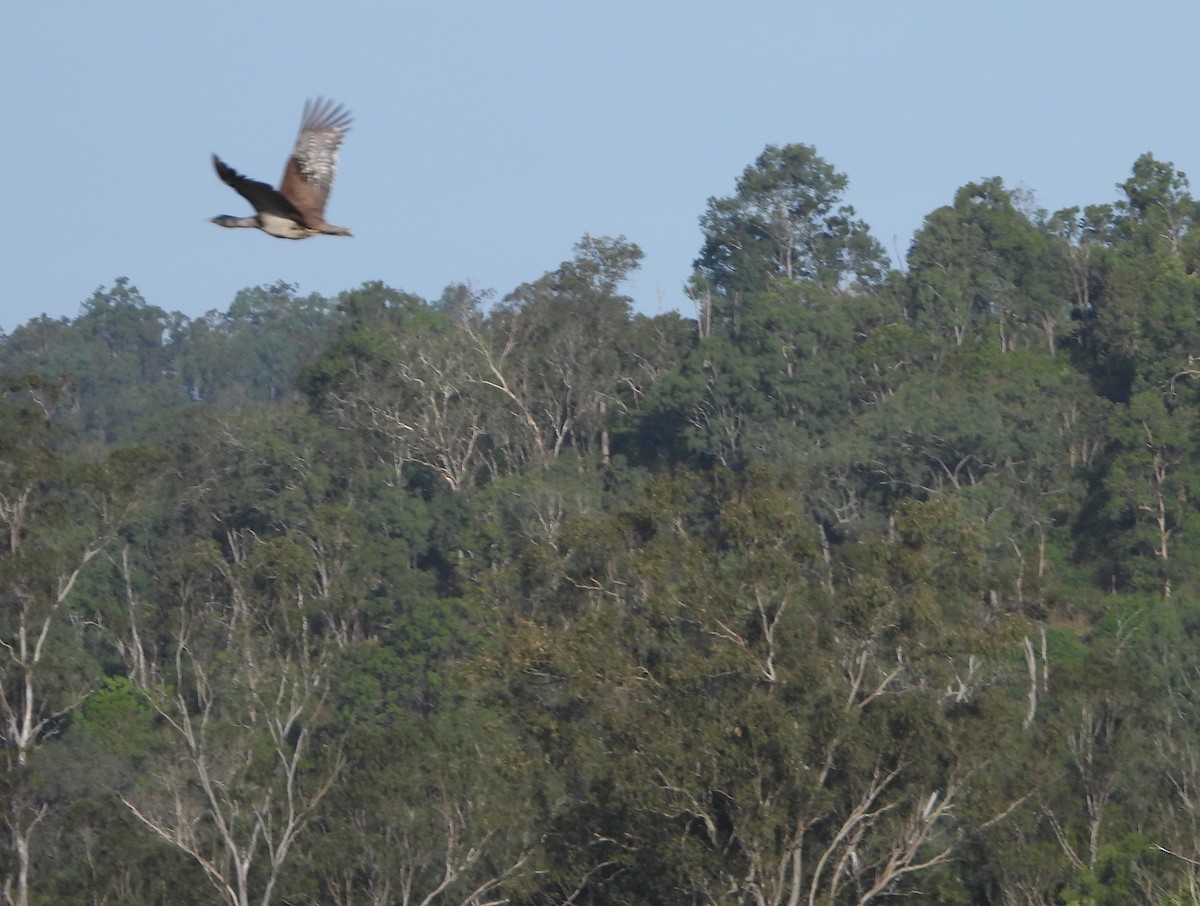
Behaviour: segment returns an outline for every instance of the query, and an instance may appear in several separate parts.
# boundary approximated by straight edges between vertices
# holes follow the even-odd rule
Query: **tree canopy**
[[[456,283],[431,300],[374,281],[325,299],[284,282],[244,289],[227,306],[194,319],[154,306],[124,276],[95,291],[74,318],[32,320],[0,338],[0,817],[0,889],[6,903],[447,906],[877,904],[897,899],[999,906],[1193,902],[1200,879],[1200,719],[1193,707],[1200,668],[1199,211],[1184,173],[1146,153],[1108,199],[1050,213],[997,177],[971,181],[927,217],[897,268],[844,199],[848,179],[806,144],[767,148],[700,216],[701,243],[689,287],[697,315],[638,313],[624,289],[643,252],[627,237],[583,236],[566,262],[500,295]]]

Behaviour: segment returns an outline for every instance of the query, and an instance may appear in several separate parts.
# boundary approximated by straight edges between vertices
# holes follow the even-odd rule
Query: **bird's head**
[[[209,222],[225,227],[233,228],[236,227],[254,227],[258,226],[256,219],[252,217],[242,218],[231,215],[220,215],[209,219]]]

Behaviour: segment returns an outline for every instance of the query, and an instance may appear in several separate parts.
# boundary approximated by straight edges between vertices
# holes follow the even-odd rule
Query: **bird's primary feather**
[[[251,179],[241,174],[223,162],[214,153],[213,158],[214,166],[221,180],[231,187],[250,203],[259,212],[268,212],[287,217],[303,222],[304,216],[283,194],[264,182]]]

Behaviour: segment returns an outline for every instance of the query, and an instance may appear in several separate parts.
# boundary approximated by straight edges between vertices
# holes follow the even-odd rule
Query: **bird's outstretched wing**
[[[306,102],[300,130],[294,150],[286,165],[279,192],[303,217],[304,222],[310,226],[324,222],[324,208],[335,177],[338,149],[352,121],[351,114],[335,102],[319,99]]]
[[[257,212],[273,214],[303,223],[303,216],[289,200],[268,184],[254,180],[240,174],[213,154],[213,164],[220,179],[236,191],[250,203]]]

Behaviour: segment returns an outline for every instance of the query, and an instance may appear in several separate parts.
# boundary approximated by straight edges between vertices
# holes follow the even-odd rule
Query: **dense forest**
[[[847,179],[807,145],[771,146],[703,213],[688,313],[638,315],[621,289],[643,254],[625,237],[582,237],[570,261],[500,297],[458,284],[431,301],[373,282],[326,299],[283,283],[242,290],[227,308],[194,320],[154,306],[124,277],[87,299],[75,319],[38,318],[0,337],[0,527],[0,704],[3,895],[8,904],[439,906],[781,906],[884,903],[1091,904],[1200,902],[1200,208],[1182,172],[1145,154],[1107,202],[1049,214],[996,177],[967,185],[925,219],[898,269],[844,199]]]

